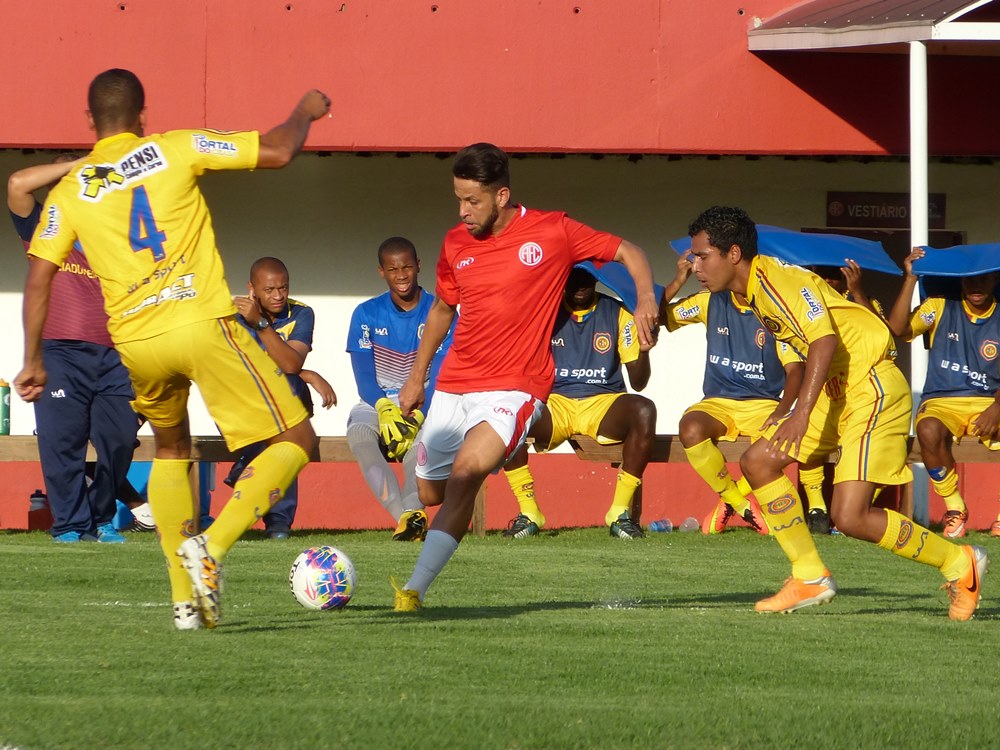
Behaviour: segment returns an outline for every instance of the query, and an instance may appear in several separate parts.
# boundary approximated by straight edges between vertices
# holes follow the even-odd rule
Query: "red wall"
[[[766,19],[793,4],[788,0],[630,0],[626,4],[599,0],[335,0],[53,0],[43,3],[4,3],[5,72],[0,81],[0,146],[84,145],[92,141],[83,118],[86,85],[96,72],[115,66],[134,69],[147,85],[149,129],[159,131],[180,127],[267,128],[282,120],[304,89],[319,86],[333,97],[335,117],[315,125],[309,147],[330,150],[450,151],[476,140],[492,140],[511,150],[676,153],[903,153],[907,147],[907,58],[896,55],[777,53],[758,56],[747,51],[746,33],[756,15]],[[1000,113],[998,98],[982,96],[981,80],[998,80],[1000,58],[931,58],[931,151],[944,154],[997,154],[1000,148],[993,124]]]
[[[581,461],[569,453],[530,457],[538,501],[547,518],[547,529],[603,525],[604,515],[611,502],[615,473],[609,466]],[[356,529],[393,527],[392,521],[370,493],[355,464],[309,464],[300,476],[300,502],[295,528]],[[677,527],[689,515],[701,520],[712,508],[717,499],[687,464],[651,464],[644,475],[643,523],[668,516]],[[988,530],[1000,509],[995,488],[1000,484],[1000,466],[995,464],[959,465],[960,488],[970,508],[970,527]],[[22,529],[27,527],[28,498],[35,487],[44,487],[38,463],[4,463],[4,481],[0,491],[0,528]],[[487,528],[503,529],[519,510],[503,474],[488,478],[487,499]],[[231,492],[222,482],[229,467],[218,465],[212,512],[217,515]],[[932,493],[929,516],[937,524],[944,513],[943,503]],[[884,498],[891,504],[891,492]],[[731,471],[738,471],[738,466],[730,465]]]

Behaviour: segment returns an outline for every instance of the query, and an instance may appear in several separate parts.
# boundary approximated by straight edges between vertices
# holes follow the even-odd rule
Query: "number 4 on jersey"
[[[159,261],[165,258],[164,243],[166,239],[166,233],[160,230],[157,226],[153,216],[145,186],[139,186],[133,189],[129,223],[129,241],[134,252],[140,252],[144,250],[151,250],[155,261]]]

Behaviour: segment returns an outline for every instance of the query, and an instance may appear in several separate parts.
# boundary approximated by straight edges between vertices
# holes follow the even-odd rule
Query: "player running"
[[[871,507],[877,486],[903,484],[913,479],[906,462],[911,403],[909,387],[890,355],[894,343],[884,323],[874,313],[841,297],[812,273],[757,253],[757,226],[742,209],[716,206],[703,212],[689,227],[695,276],[712,292],[731,291],[745,296],[758,318],[777,339],[790,345],[805,357],[806,368],[796,407],[790,416],[771,428],[745,452],[740,465],[763,509],[769,525],[792,564],[792,574],[777,594],[757,602],[755,609],[762,612],[787,612],[830,601],[837,592],[835,581],[821,559],[807,527],[798,493],[782,470],[794,460],[807,461],[841,447],[841,457],[835,469],[833,511],[836,527],[844,534],[873,542],[897,555],[939,568],[946,581],[952,620],[968,620],[975,614],[981,595],[981,583],[989,564],[984,548],[953,544],[893,510]]]
[[[24,292],[25,365],[14,381],[18,392],[27,402],[37,399],[47,380],[40,345],[52,279],[77,240],[85,247],[93,270],[100,279],[112,338],[130,374],[136,397],[134,407],[152,426],[157,450],[148,484],[149,500],[168,566],[177,629],[212,628],[219,622],[221,559],[240,536],[278,500],[318,447],[306,409],[264,351],[238,322],[208,212],[196,180],[204,171],[284,167],[300,152],[313,121],[329,113],[329,98],[315,89],[304,96],[285,122],[264,134],[197,129],[147,135],[143,84],[130,70],[112,69],[99,74],[89,85],[87,118],[98,139],[92,151],[51,191],[29,250],[30,265]],[[269,445],[247,468],[209,534],[196,534],[198,516],[188,476],[192,446],[186,407],[191,383],[196,383],[231,452],[263,439]]]
[[[652,348],[658,311],[648,259],[640,248],[611,234],[591,229],[560,212],[532,210],[512,202],[507,155],[493,144],[479,143],[460,150],[452,167],[461,223],[446,235],[437,268],[437,297],[430,311],[415,363],[398,399],[404,415],[423,405],[426,370],[461,306],[451,346],[438,377],[434,399],[416,447],[419,492],[424,505],[440,505],[412,574],[404,587],[396,587],[395,610],[418,610],[429,586],[455,552],[469,525],[476,495],[486,476],[505,462],[523,442],[552,386],[554,367],[550,343],[553,324],[569,271],[577,262],[618,260],[626,266],[639,293],[635,317],[641,347]]]

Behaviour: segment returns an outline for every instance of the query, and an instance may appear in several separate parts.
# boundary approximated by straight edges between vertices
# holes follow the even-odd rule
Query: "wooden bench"
[[[580,460],[593,461],[615,465],[622,461],[622,444],[603,445],[585,435],[575,435],[568,440]],[[977,440],[967,439],[953,446],[953,455],[956,463],[1000,463],[1000,451],[990,451]],[[686,457],[678,435],[656,435],[651,462],[685,462]],[[727,462],[737,462],[752,442],[749,438],[741,437],[734,441],[720,441],[718,445]],[[908,517],[913,518],[914,504],[913,487],[912,482],[900,487],[900,512]],[[920,450],[915,438],[911,437],[909,441],[907,462],[911,465],[922,461]],[[827,463],[835,463],[839,457],[837,452],[827,456]]]
[[[195,482],[205,472],[214,471],[213,463],[231,463],[236,459],[220,436],[195,436],[192,441],[192,460],[199,465],[199,477],[191,476]],[[622,444],[603,445],[586,436],[576,434],[568,441],[580,460],[619,465],[622,459]],[[36,436],[0,436],[0,462],[38,462],[38,453]],[[968,440],[953,446],[953,452],[956,463],[1000,463],[1000,451],[989,451],[977,441]],[[686,455],[677,435],[656,435],[651,462],[686,462]],[[320,462],[354,462],[345,436],[324,436],[319,439]],[[485,482],[476,499],[472,522],[473,533],[484,537],[486,530],[486,486]],[[747,438],[739,438],[734,441],[721,441],[719,447],[728,462],[737,462],[752,442]],[[136,448],[133,461],[151,461],[155,455],[155,446],[152,436],[140,436],[140,445]],[[900,487],[900,511],[911,518],[913,513],[913,488],[911,483]],[[911,437],[908,458],[909,463],[921,462],[919,447]],[[831,454],[827,459],[830,464],[836,461],[837,454]],[[88,451],[88,461],[95,458],[92,446]]]
[[[192,473],[192,485],[196,495],[203,479],[214,476],[214,463],[232,463],[239,456],[230,452],[222,436],[192,436],[192,461],[197,464],[198,471]],[[10,436],[0,436],[0,462],[37,462],[39,458],[37,446],[37,438],[33,436],[14,435]],[[353,463],[355,460],[345,437],[337,436],[319,437],[319,462],[332,463],[344,462]],[[486,536],[485,483],[476,498],[472,523],[473,533],[479,536]],[[139,436],[139,444],[133,455],[133,461],[152,461],[155,456],[155,443],[152,436]],[[87,460],[95,460],[96,454],[92,446],[88,446]]]

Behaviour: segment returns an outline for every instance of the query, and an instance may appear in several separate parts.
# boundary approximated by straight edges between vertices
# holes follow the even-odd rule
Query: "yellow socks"
[[[827,513],[827,508],[823,494],[823,485],[825,477],[824,464],[816,467],[807,469],[800,467],[799,472],[799,481],[805,493],[809,509],[820,509]]]
[[[641,479],[634,476],[620,469],[617,476],[616,486],[612,505],[606,515],[605,522],[609,527],[623,513],[629,513],[633,495],[641,483]]]
[[[724,457],[714,442],[709,439],[689,448],[684,448],[688,461],[698,474],[709,486],[714,491],[740,515],[750,506],[746,498],[749,493],[749,484],[746,493],[742,492],[728,471]]]
[[[887,526],[885,534],[878,544],[896,555],[938,568],[947,580],[955,580],[967,571],[967,560],[961,551],[961,547],[948,541],[893,510],[885,510],[887,518]]]
[[[520,513],[525,515],[541,529],[544,525],[545,519],[535,500],[533,477],[528,465],[519,468],[503,471],[519,505]]]
[[[792,577],[804,580],[813,580],[827,574],[827,570],[819,555],[805,520],[801,501],[791,481],[783,473],[779,478],[764,486],[753,490],[770,528],[792,565]]]
[[[291,442],[279,442],[269,446],[249,464],[236,484],[231,497],[207,534],[207,547],[210,554],[220,561],[235,542],[280,499],[299,472],[310,460],[303,448]]]
[[[956,470],[953,466],[949,471],[942,468],[933,469],[928,467],[928,472],[930,476],[932,485],[936,493],[941,496],[948,510],[963,512],[967,509],[964,500],[958,491],[958,478]]]
[[[154,458],[148,482],[148,498],[163,552],[166,558],[173,602],[190,602],[193,598],[191,580],[176,552],[181,543],[195,534],[198,515],[189,478],[190,461],[186,460]]]

